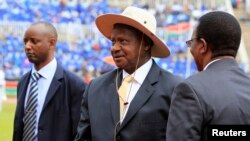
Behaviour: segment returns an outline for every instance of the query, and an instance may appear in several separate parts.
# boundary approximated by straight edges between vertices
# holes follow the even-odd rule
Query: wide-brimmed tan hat
[[[121,14],[105,14],[98,17],[97,16],[96,23],[97,27],[102,34],[109,39],[110,39],[112,29],[114,24],[119,23],[129,25],[141,31],[145,34],[154,42],[154,46],[151,49],[151,55],[154,57],[164,58],[169,56],[170,55],[170,51],[167,46],[161,39],[157,37],[156,32],[156,30],[157,26],[155,17],[150,13],[146,10],[135,7],[130,6],[125,9]]]

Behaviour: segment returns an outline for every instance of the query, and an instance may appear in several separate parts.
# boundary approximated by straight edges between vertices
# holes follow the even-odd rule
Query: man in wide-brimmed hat
[[[155,17],[145,10],[134,7],[128,7],[120,14],[106,14],[99,16],[96,20],[96,24],[101,33],[112,42],[111,54],[118,69],[105,74],[98,78],[91,81],[86,91],[85,91],[81,108],[81,118],[78,127],[78,133],[75,140],[110,141],[118,140],[127,141],[165,141],[166,127],[171,96],[172,92],[174,88],[180,80],[180,78],[169,73],[160,68],[151,57],[157,57],[162,58],[170,56],[169,48],[156,36],[156,22]]]

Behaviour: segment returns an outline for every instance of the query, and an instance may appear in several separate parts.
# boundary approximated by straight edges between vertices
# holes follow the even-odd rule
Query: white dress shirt
[[[52,61],[38,71],[33,66],[32,71],[31,73],[38,72],[41,77],[39,78],[38,83],[38,99],[37,116],[36,125],[35,132],[37,136],[38,128],[38,123],[42,110],[45,100],[47,93],[53,78],[57,67],[57,62],[55,58]],[[27,100],[29,93],[31,81],[30,80],[27,91],[26,90],[25,105],[24,109],[25,107],[26,109],[27,101]],[[37,141],[37,138],[36,139]]]
[[[127,100],[126,100],[128,103],[125,110],[124,114],[120,121],[121,124],[129,108],[131,102],[135,96],[137,92],[141,86],[149,72],[153,62],[151,58],[149,61],[148,61],[139,68],[132,74],[129,76],[132,76],[134,79],[133,80],[129,82],[127,92]],[[123,80],[126,76],[130,75],[125,71],[123,69]]]

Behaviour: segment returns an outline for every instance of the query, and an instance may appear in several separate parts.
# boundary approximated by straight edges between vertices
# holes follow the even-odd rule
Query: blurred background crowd
[[[16,88],[17,82],[23,74],[30,70],[31,64],[26,57],[24,52],[23,37],[25,31],[30,24],[37,21],[46,21],[52,23],[57,29],[59,37],[57,45],[56,56],[57,60],[67,69],[74,72],[88,83],[92,79],[115,68],[110,55],[111,42],[104,37],[97,29],[95,23],[96,17],[104,13],[121,13],[125,7],[132,5],[147,9],[155,15],[157,20],[158,26],[157,33],[171,49],[171,56],[164,59],[160,59],[154,58],[156,62],[162,68],[180,76],[186,78],[196,72],[196,66],[186,45],[185,41],[190,39],[194,27],[198,18],[205,13],[214,10],[219,10],[226,11],[234,15],[239,19],[242,29],[242,42],[238,53],[237,60],[244,71],[249,73],[249,60],[248,55],[250,51],[250,0],[0,0],[0,141],[6,141],[11,140],[13,123],[13,116],[15,108],[16,98]],[[4,100],[3,105],[2,111],[2,100]]]
[[[47,21],[53,23],[57,28],[59,36],[59,40],[57,44],[57,48],[56,57],[65,68],[76,73],[88,82],[93,78],[102,74],[115,68],[115,66],[109,63],[110,59],[107,58],[110,54],[111,42],[102,36],[96,28],[95,23],[95,18],[104,13],[120,13],[126,6],[133,5],[147,9],[155,15],[158,23],[158,34],[170,48],[172,54],[169,58],[163,59],[154,59],[162,68],[186,78],[195,72],[196,68],[194,63],[184,42],[191,37],[191,33],[197,19],[206,12],[213,10],[221,10],[231,12],[231,7],[237,8],[238,3],[243,1],[230,0],[141,0],[134,1],[130,0],[39,0],[35,1],[31,0],[20,0],[16,1],[10,0],[0,0],[0,69],[4,72],[6,80],[17,80],[30,69],[31,64],[27,59],[24,52],[23,41],[23,35],[26,28],[32,23],[36,21]],[[248,64],[242,62],[242,68],[248,72]]]

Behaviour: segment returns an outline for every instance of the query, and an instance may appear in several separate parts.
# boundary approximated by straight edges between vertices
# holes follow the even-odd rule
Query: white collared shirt
[[[120,122],[121,124],[129,108],[131,102],[135,96],[137,92],[141,86],[149,72],[153,62],[151,58],[149,61],[148,61],[139,68],[132,74],[129,76],[132,76],[134,79],[133,80],[129,82],[128,86],[127,97],[127,101],[128,103],[124,113],[123,118],[121,118]],[[123,80],[126,76],[130,75],[125,71],[123,69]]]
[[[41,76],[38,81],[38,99],[37,116],[36,125],[35,132],[37,136],[38,128],[38,123],[42,110],[45,100],[47,93],[53,78],[57,67],[57,62],[55,58],[52,61],[38,71],[33,66],[32,71],[31,73],[38,72]],[[24,109],[25,107],[26,109],[27,100],[29,93],[31,81],[30,80],[27,91],[26,90],[25,105]],[[37,138],[36,139],[37,141]]]
[[[220,60],[222,59],[216,59],[210,62],[204,67],[203,71],[207,69],[209,65],[210,65],[215,62]]]

